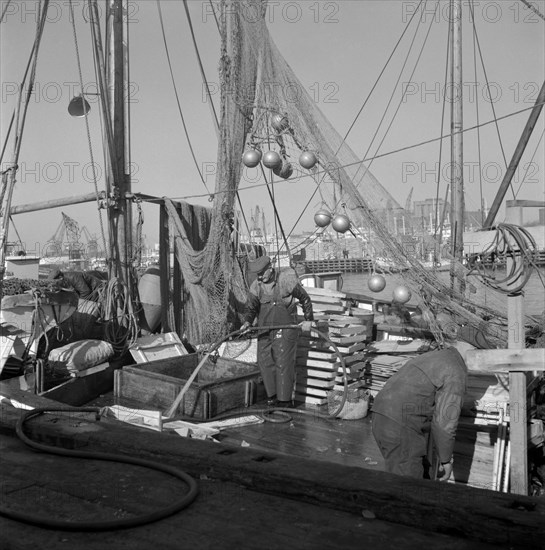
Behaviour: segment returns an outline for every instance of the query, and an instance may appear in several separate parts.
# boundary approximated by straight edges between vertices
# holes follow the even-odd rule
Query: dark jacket
[[[383,415],[406,427],[419,431],[425,431],[431,428],[432,435],[440,460],[445,463],[452,457],[455,435],[467,382],[467,367],[460,353],[453,347],[444,349],[426,353],[410,360],[396,373],[389,379],[375,398],[373,405],[373,412]]]
[[[311,299],[294,274],[289,271],[280,270],[269,283],[256,280],[251,284],[244,317],[244,321],[251,323],[258,317],[261,309],[262,300],[276,294],[280,297],[288,312],[292,317],[294,322],[296,322],[297,301],[299,302],[302,308],[305,320],[310,321],[314,319]]]

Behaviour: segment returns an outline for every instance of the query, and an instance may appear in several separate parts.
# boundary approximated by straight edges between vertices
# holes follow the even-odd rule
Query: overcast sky
[[[277,45],[305,87],[338,131],[345,135],[419,2],[394,0],[328,1],[271,1],[267,21]],[[78,69],[68,0],[53,0],[40,51],[35,94],[29,110],[20,159],[18,181],[12,204],[16,205],[93,192],[94,185],[84,120],[68,116],[67,106],[72,96],[80,92]],[[207,205],[206,191],[193,164],[180,120],[167,63],[155,0],[129,1],[131,78],[132,190],[159,196],[186,197],[189,202]],[[475,126],[477,107],[481,123],[493,119],[492,105],[498,118],[532,106],[545,78],[545,22],[518,0],[475,1],[475,11],[480,51],[475,79],[473,39],[468,0],[464,0],[464,126]],[[407,95],[378,154],[395,150],[440,136],[448,24],[448,0],[442,0],[434,17],[435,1],[429,0],[417,39],[420,45],[430,24],[431,31],[412,82],[402,78],[394,100],[395,107],[404,88]],[[175,78],[192,143],[209,189],[214,187],[217,142],[181,1],[165,0],[161,2]],[[481,192],[490,207],[505,170],[505,160],[509,162],[529,115],[529,111],[498,122],[503,152],[494,123],[480,130],[482,176],[479,180],[477,132],[468,132],[465,137],[465,168],[466,206],[470,211],[479,209]],[[17,84],[21,81],[33,41],[36,25],[36,1],[14,1],[9,4],[0,28],[1,60],[1,135],[3,144],[15,102]],[[379,158],[370,169],[402,206],[413,187],[412,200],[423,200],[437,195],[435,172],[440,146],[436,143]],[[93,203],[15,216],[16,226],[29,251],[42,245],[56,232],[63,211],[98,236],[100,219]],[[367,151],[400,70],[408,44],[407,37],[347,141],[360,158]],[[514,187],[519,199],[545,200],[543,113],[517,172]],[[207,77],[217,102],[219,38],[209,1],[191,0],[189,5]],[[311,187],[305,184],[282,182],[278,187],[278,208],[288,231],[301,213]],[[89,35],[84,1],[73,1],[85,92],[95,90]],[[99,189],[105,188],[97,97],[87,96],[92,108],[89,118],[93,157],[98,166]],[[272,209],[262,188],[241,192],[242,203],[247,210],[260,204],[272,222]],[[158,240],[157,206],[146,206],[144,232],[151,247]],[[297,225],[297,230],[313,230],[314,204]],[[13,144],[9,141],[2,167],[9,166]],[[480,54],[491,86],[488,94]],[[545,14],[545,0],[532,1]],[[8,2],[1,0],[2,12]]]

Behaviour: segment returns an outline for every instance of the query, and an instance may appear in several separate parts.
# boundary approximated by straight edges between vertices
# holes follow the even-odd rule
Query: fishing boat
[[[290,524],[280,512],[264,522],[268,529],[274,521],[286,530],[264,546],[278,549],[304,534],[310,547],[358,547],[399,530],[420,546],[425,540],[471,548],[488,544],[538,548],[542,542],[545,510],[542,500],[528,494],[528,446],[540,433],[527,434],[527,396],[542,387],[543,347],[526,348],[527,334],[537,323],[523,312],[521,293],[533,260],[521,250],[533,247],[522,227],[522,209],[536,204],[509,203],[510,232],[495,251],[510,257],[512,276],[503,282],[477,274],[470,279],[463,263],[463,217],[453,227],[449,257],[452,279],[448,286],[418,261],[406,240],[390,230],[392,213],[402,216],[405,228],[411,227],[411,217],[385,189],[318,108],[276,46],[267,27],[266,3],[222,1],[206,12],[220,29],[219,106],[213,117],[218,139],[216,184],[208,206],[134,190],[131,182],[128,125],[126,45],[131,4],[110,0],[102,16],[107,31],[102,39],[99,3],[90,1],[85,14],[96,68],[97,106],[104,128],[105,190],[36,204],[11,205],[22,152],[21,139],[31,96],[22,94],[14,118],[15,145],[11,162],[3,174],[1,251],[7,241],[10,215],[94,201],[106,213],[108,282],[99,298],[81,299],[51,280],[11,299],[28,321],[43,311],[68,330],[55,336],[47,324],[40,326],[49,338],[8,329],[11,352],[25,338],[35,346],[25,351],[24,372],[1,383],[3,428],[43,443],[53,440],[61,446],[126,457],[145,456],[157,463],[180,465],[200,481],[217,513],[206,513],[195,497],[194,483],[175,473],[190,487],[188,501],[162,512],[160,494],[151,499],[160,513],[140,515],[143,507],[124,502],[121,516],[131,513],[137,518],[131,522],[105,520],[95,505],[85,525],[56,524],[2,509],[2,522],[11,540],[22,520],[60,530],[100,530],[146,524],[161,516],[166,523],[150,524],[137,544],[144,547],[164,524],[173,530],[160,536],[167,548],[179,534],[173,514],[192,503],[190,543],[226,539],[222,547],[254,547],[243,531],[249,525],[256,537],[261,527],[245,513],[235,522],[234,510],[219,512],[219,493],[237,492],[241,512],[251,508],[262,519],[275,507],[293,510],[292,499],[297,499],[298,520]],[[321,325],[301,340],[297,407],[279,412],[282,423],[263,410],[264,393],[251,342],[237,339],[248,286],[247,263],[266,251],[238,237],[245,218],[237,205],[246,168],[256,169],[273,205],[280,185],[300,178],[310,184],[309,198],[320,197],[322,205],[313,217],[317,234],[330,225],[337,234],[371,235],[386,254],[386,268],[404,275],[391,300],[379,300],[372,295],[384,284],[376,262],[370,268],[367,295],[342,291],[337,273],[314,273],[309,288]],[[489,348],[476,351],[469,365],[477,378],[458,441],[465,454],[465,478],[448,484],[399,478],[381,470],[381,458],[370,432],[367,410],[372,392],[409,357],[441,342],[440,322],[446,318]],[[137,275],[137,271],[142,203],[154,205],[159,213],[159,264]],[[49,1],[38,4],[38,25],[27,78],[35,78],[40,41],[47,26]],[[290,239],[275,205],[276,255],[291,257]],[[452,219],[463,214],[463,179],[452,178]],[[81,90],[68,109],[87,125],[89,107],[81,82]],[[22,452],[12,441],[5,447],[19,458],[11,462],[14,475],[24,481]],[[543,89],[531,110],[525,134],[529,136],[543,105]],[[81,546],[98,547],[106,540],[96,533],[87,541],[78,533],[69,539]],[[461,121],[454,117],[450,133],[454,154],[460,150]],[[300,90],[296,98],[271,92],[270,82]],[[336,515],[327,541],[320,505]],[[509,182],[507,174],[487,226],[491,228]],[[78,366],[75,355],[90,350],[100,358]],[[212,92],[200,63],[206,101],[213,109]],[[516,148],[509,174],[522,155],[528,139]],[[67,319],[57,318],[59,303],[73,309]],[[521,403],[520,415],[507,414],[506,403]],[[75,407],[68,416],[58,413],[59,403]],[[34,409],[37,419],[21,417],[21,408]],[[40,527],[29,527],[28,537],[43,537]],[[476,484],[468,478],[480,468],[484,471]],[[183,2],[192,34],[194,29],[187,2]],[[360,527],[346,527],[356,513]],[[63,368],[69,380],[54,380]],[[452,58],[451,69],[459,68],[459,59]],[[103,414],[99,423],[87,415]],[[418,20],[417,9],[407,23]],[[161,28],[165,24],[158,3]],[[405,306],[411,296],[416,306]]]

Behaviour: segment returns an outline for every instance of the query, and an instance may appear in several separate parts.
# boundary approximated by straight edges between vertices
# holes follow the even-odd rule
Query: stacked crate
[[[346,374],[349,382],[358,379],[364,365],[365,348],[371,339],[373,326],[372,313],[364,310],[358,315],[350,315],[354,310],[342,292],[319,288],[306,288],[312,300],[315,319],[318,323],[319,331],[327,335],[329,342],[321,338],[306,335],[300,336],[297,357],[295,400],[323,406],[327,403],[327,393],[335,386],[337,377],[343,375],[343,360],[346,368]]]

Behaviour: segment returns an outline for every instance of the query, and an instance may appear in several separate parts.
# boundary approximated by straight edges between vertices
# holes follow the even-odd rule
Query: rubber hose
[[[16,432],[19,438],[28,446],[39,451],[60,456],[117,462],[135,465],[163,472],[180,480],[188,486],[188,492],[180,499],[166,507],[148,514],[127,518],[103,521],[67,521],[51,519],[38,516],[10,510],[0,506],[0,514],[14,520],[51,529],[78,531],[96,531],[115,530],[140,526],[168,517],[187,507],[198,496],[198,486],[196,481],[189,475],[183,471],[173,467],[134,457],[108,453],[77,451],[46,445],[35,442],[28,438],[24,432],[24,423],[32,418],[47,412],[95,412],[98,418],[101,409],[97,407],[80,408],[76,407],[63,408],[40,408],[32,410],[23,415],[16,425]]]

